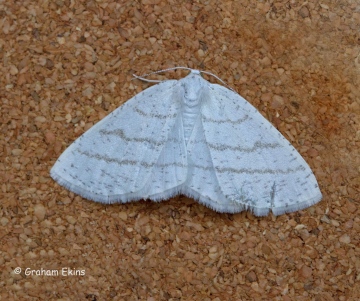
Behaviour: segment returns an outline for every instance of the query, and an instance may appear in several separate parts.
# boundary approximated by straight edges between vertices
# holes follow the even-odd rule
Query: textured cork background
[[[238,300],[360,300],[360,294],[360,53],[360,5],[357,0],[319,1],[272,0],[206,1],[142,0],[134,1],[77,0],[0,1],[0,94],[1,98],[0,165],[0,300],[199,300],[203,301]],[[49,171],[60,154],[78,137],[93,125],[127,100],[151,84],[132,79],[132,73],[142,74],[174,66],[182,66],[209,71],[217,75],[260,110],[303,156],[315,173],[324,196],[321,203],[296,213],[258,218],[247,212],[233,215],[217,213],[182,195],[161,203],[141,202],[106,206],[86,200],[57,185],[49,176]],[[180,71],[152,76],[153,79],[182,78],[187,72]],[[210,82],[217,82],[214,78],[204,76]]]

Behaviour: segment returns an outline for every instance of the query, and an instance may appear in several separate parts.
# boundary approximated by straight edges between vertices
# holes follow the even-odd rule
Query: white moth
[[[51,176],[61,185],[85,198],[103,203],[127,202],[143,199],[150,199],[156,201],[166,200],[178,194],[184,194],[219,212],[234,213],[249,209],[257,216],[267,215],[270,210],[277,215],[302,209],[310,206],[321,200],[322,196],[315,177],[306,162],[294,148],[255,108],[238,94],[220,85],[210,83],[202,78],[200,71],[189,69],[191,74],[180,80],[166,80],[143,91],[135,96],[95,125],[69,146],[59,158],[51,170]]]

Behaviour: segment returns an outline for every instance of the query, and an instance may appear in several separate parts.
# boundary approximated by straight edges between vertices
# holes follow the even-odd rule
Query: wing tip
[[[276,216],[305,209],[321,201],[322,195],[320,190],[317,195],[305,201],[287,206],[267,208],[269,207],[253,207],[238,203],[233,205],[229,203],[217,203],[208,198],[203,196],[196,192],[188,189],[181,185],[167,191],[153,195],[147,196],[140,196],[139,194],[107,195],[96,194],[73,184],[59,175],[53,167],[50,171],[50,175],[59,185],[64,187],[72,192],[77,194],[86,199],[105,204],[124,203],[145,199],[149,199],[156,202],[167,200],[179,194],[183,194],[198,201],[201,204],[217,212],[224,213],[236,214],[244,211],[248,211],[258,217],[267,216],[270,211]]]
[[[232,205],[229,203],[224,204],[216,203],[208,198],[204,197],[197,193],[186,191],[182,191],[183,194],[196,200],[203,205],[217,212],[222,213],[236,214],[244,211],[248,211],[258,217],[268,216],[270,211],[276,216],[301,210],[305,209],[312,206],[321,201],[322,195],[320,191],[313,197],[305,201],[288,206],[276,207],[268,208],[270,207],[254,207],[239,203]]]
[[[321,201],[322,197],[322,195],[320,191],[318,191],[318,193],[313,197],[309,199],[308,200],[293,204],[288,206],[276,207],[271,208],[272,211],[275,216],[281,215],[287,213],[291,213],[296,211],[305,209],[314,205]]]
[[[53,167],[50,171],[50,175],[52,178],[54,180],[61,186],[74,193],[86,199],[102,203],[110,204],[110,203],[107,196],[97,195],[82,188],[77,185],[76,185],[65,179],[57,173],[55,167]]]

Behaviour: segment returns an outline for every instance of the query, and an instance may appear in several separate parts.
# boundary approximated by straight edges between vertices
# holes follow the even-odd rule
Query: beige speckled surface
[[[297,1],[193,1],[153,0],[131,1],[23,1],[0,1],[0,82],[1,86],[0,169],[0,300],[234,300],[358,300],[360,296],[360,208],[360,124],[360,4],[356,1],[306,1],[303,6]],[[142,74],[173,66],[185,66],[215,73],[261,111],[294,146],[314,170],[324,197],[322,201],[309,209],[276,217],[257,218],[246,212],[234,215],[216,213],[182,196],[160,203],[143,202],[107,206],[90,202],[63,189],[49,177],[49,170],[62,151],[81,134],[132,96],[150,85],[133,79],[132,74]],[[153,78],[180,78],[185,72],[170,72]],[[23,269],[19,275],[13,271],[16,267]]]

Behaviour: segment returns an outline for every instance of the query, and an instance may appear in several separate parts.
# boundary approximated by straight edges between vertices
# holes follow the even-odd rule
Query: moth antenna
[[[178,67],[174,67],[160,70],[145,74],[141,76],[134,74],[132,75],[137,79],[142,80],[148,82],[159,83],[163,81],[161,80],[151,80],[144,78],[151,75],[169,71],[180,69],[192,71],[196,70],[197,69],[192,69],[187,67],[179,66]],[[199,70],[197,70],[201,73],[210,75],[217,79],[220,82],[231,90],[236,93],[237,92],[220,78],[216,75],[210,72]]]

